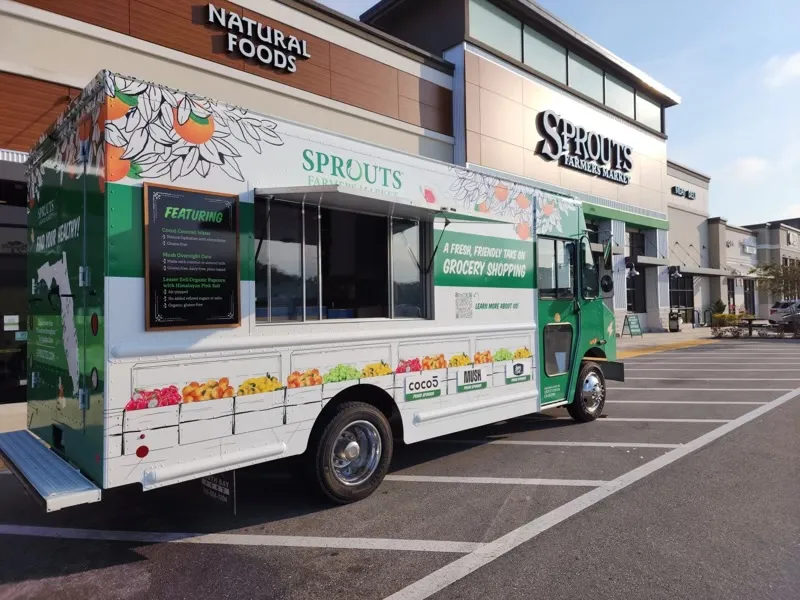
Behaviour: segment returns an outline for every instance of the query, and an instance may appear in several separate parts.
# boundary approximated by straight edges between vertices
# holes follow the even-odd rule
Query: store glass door
[[[27,225],[27,214],[25,206],[26,188],[24,183],[5,181],[0,181],[0,314],[2,318],[2,325],[0,329],[0,403],[26,401],[27,298],[26,277],[27,243],[26,239]]]

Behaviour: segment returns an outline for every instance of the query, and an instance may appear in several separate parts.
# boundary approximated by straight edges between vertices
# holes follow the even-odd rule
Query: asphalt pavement
[[[527,599],[800,599],[800,396],[800,345],[791,341],[730,341],[627,359],[625,383],[610,382],[605,417],[587,425],[572,422],[561,409],[486,426],[428,442],[398,448],[390,475],[375,495],[354,505],[333,508],[308,496],[290,461],[237,472],[238,513],[207,502],[194,482],[145,493],[133,487],[106,491],[103,502],[45,515],[12,476],[0,474],[0,599],[171,599],[204,597],[234,599]]]

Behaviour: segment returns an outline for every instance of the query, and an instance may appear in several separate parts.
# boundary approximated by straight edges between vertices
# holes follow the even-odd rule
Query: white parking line
[[[476,445],[504,445],[537,446],[576,447],[594,447],[617,448],[649,448],[672,449],[682,446],[678,444],[641,443],[619,442],[589,442],[567,441],[545,441],[523,440],[471,440],[449,439],[435,439],[429,440],[426,443],[453,444]]]
[[[539,517],[435,571],[388,597],[387,600],[423,600],[532,539],[547,530],[591,506],[655,472],[690,454],[800,395],[800,387],[762,406],[757,408],[736,419],[717,428],[676,449],[672,450],[569,502]]]
[[[371,538],[337,538],[298,536],[285,536],[238,534],[208,534],[155,532],[117,531],[29,526],[5,524],[0,524],[0,534],[50,538],[151,543],[213,544],[222,545],[289,547],[324,548],[370,550],[387,550],[454,553],[469,553],[480,547],[481,543],[430,540],[414,540]]]
[[[456,483],[479,484],[508,485],[547,486],[592,487],[598,487],[608,482],[598,480],[579,480],[557,479],[522,478],[492,477],[469,477],[447,476],[401,475],[387,475],[385,479],[389,481],[395,481],[425,483]]]
[[[614,417],[608,417],[597,420],[600,422],[646,422],[669,423],[726,423],[731,421],[733,419],[681,418],[644,418],[634,417],[630,418]]]
[[[655,360],[633,359],[623,359],[623,362],[627,365],[638,367],[651,364],[666,365],[731,365],[732,361],[706,361],[688,360],[684,361],[676,360]],[[800,360],[796,361],[779,361],[773,360],[759,361],[747,359],[747,365],[773,365],[777,366],[781,365],[794,366],[800,366]]]
[[[625,372],[634,370],[639,371],[679,371],[683,373],[699,373],[705,369],[672,368],[666,369],[662,367],[648,367],[640,365],[629,365],[625,370]],[[743,368],[737,369],[715,369],[706,369],[713,373],[719,373],[728,371],[732,371],[738,373],[742,371],[758,371],[759,373],[770,372],[781,372],[790,371],[793,369],[762,369],[758,368],[752,369],[747,369]]]
[[[608,387],[608,391],[678,391],[729,392],[786,392],[793,390],[790,388],[749,388],[745,389],[741,388],[697,388],[653,387]]]
[[[671,400],[606,400],[605,404],[668,404],[691,405],[762,405],[768,402],[742,401],[693,401]]]

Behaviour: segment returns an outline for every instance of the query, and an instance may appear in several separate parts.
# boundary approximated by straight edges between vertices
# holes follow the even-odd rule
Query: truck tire
[[[606,383],[601,368],[594,362],[584,362],[581,367],[573,400],[567,407],[568,412],[573,419],[580,422],[589,422],[598,418],[602,412],[606,396]]]
[[[387,474],[393,451],[393,436],[388,420],[382,412],[372,405],[361,402],[345,402],[337,407],[319,434],[312,439],[307,456],[307,471],[311,485],[326,498],[338,504],[348,504],[365,498],[374,492]]]

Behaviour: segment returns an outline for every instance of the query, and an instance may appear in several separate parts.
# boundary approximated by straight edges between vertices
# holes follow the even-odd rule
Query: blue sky
[[[550,12],[681,95],[683,104],[667,110],[668,153],[670,158],[712,176],[710,215],[726,217],[732,224],[747,224],[800,215],[800,2],[793,0],[681,0],[663,1],[647,0],[537,0]],[[355,18],[373,4],[373,0],[323,0],[326,4]]]

